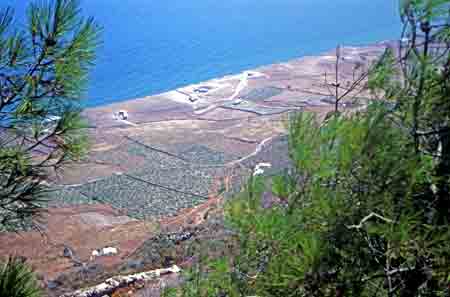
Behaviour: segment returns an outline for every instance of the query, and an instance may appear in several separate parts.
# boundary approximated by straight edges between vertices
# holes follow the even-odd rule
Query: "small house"
[[[114,118],[118,120],[127,120],[128,118],[128,112],[125,110],[119,110],[119,111],[114,113]]]

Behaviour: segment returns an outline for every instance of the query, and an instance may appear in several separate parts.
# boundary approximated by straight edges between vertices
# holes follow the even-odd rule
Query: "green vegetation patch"
[[[270,98],[278,95],[282,93],[283,89],[271,86],[266,87],[253,89],[246,94],[241,97],[241,98],[245,100],[256,101],[263,101]]]

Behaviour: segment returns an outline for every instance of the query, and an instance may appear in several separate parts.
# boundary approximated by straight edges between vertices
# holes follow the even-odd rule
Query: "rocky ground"
[[[288,117],[298,112],[311,111],[324,115],[333,109],[332,91],[324,83],[334,80],[335,53],[331,52],[320,56],[298,59],[190,86],[159,95],[88,109],[83,113],[90,123],[89,134],[92,146],[87,159],[53,175],[51,182],[55,189],[52,201],[42,223],[43,236],[38,232],[26,232],[19,234],[1,234],[0,255],[16,254],[25,257],[38,273],[50,297],[98,282],[107,277],[119,273],[129,273],[189,262],[196,255],[191,243],[202,241],[220,242],[228,236],[221,223],[220,206],[223,197],[233,197],[229,193],[238,190],[258,163],[264,162],[273,165],[265,174],[274,174],[289,167],[287,133]],[[351,81],[380,55],[387,46],[395,46],[393,42],[364,47],[343,47],[342,52],[340,77],[342,92],[351,85]],[[356,89],[341,103],[341,108],[354,108],[365,105],[369,95]],[[117,248],[117,254],[92,258],[92,251],[105,247]],[[128,119],[115,119],[113,114],[121,110],[127,110]],[[153,284],[147,293],[153,297],[159,285]],[[212,209],[215,215],[207,215]]]

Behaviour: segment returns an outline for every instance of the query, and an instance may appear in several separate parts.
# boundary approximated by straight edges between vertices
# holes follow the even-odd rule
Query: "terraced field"
[[[49,181],[54,189],[48,211],[46,227],[50,240],[45,243],[37,232],[26,232],[22,234],[4,234],[1,247],[6,251],[14,251],[30,260],[36,270],[41,272],[43,286],[48,288],[49,296],[59,296],[58,292],[71,290],[106,277],[101,271],[105,268],[114,275],[118,272],[116,265],[123,263],[131,272],[146,261],[158,268],[175,254],[181,256],[174,261],[183,262],[185,254],[176,247],[183,248],[183,244],[165,247],[164,242],[178,234],[184,235],[202,231],[191,240],[208,240],[224,231],[221,221],[223,200],[232,198],[240,190],[259,163],[271,163],[271,168],[264,168],[264,174],[271,175],[290,169],[292,165],[288,157],[288,141],[286,135],[288,113],[308,111],[318,113],[322,119],[334,106],[334,100],[324,82],[324,73],[328,74],[331,81],[336,56],[333,51],[320,56],[297,59],[281,64],[267,66],[157,95],[86,110],[84,114],[90,125],[88,132],[92,146],[86,160],[79,164],[73,164],[52,175]],[[388,43],[381,43],[377,45],[359,48],[343,47],[340,79],[343,85],[352,80],[356,63],[369,63],[383,53]],[[111,245],[118,248],[119,255],[91,260],[92,250]],[[63,256],[63,248],[69,245],[86,266],[79,267]],[[114,119],[113,114],[119,110],[126,110],[129,116],[127,120]],[[361,107],[342,100],[341,108],[349,109]],[[137,253],[131,263],[124,260],[141,246]],[[68,278],[57,287],[60,274]],[[366,97],[371,94],[357,93],[353,97]],[[169,232],[169,238],[163,234],[156,236],[158,232]],[[362,107],[371,98],[362,98]],[[78,282],[74,282],[74,275],[82,276]],[[198,228],[202,222],[207,223],[204,229]],[[105,229],[104,222],[111,226]],[[212,217],[214,228],[210,227]],[[127,215],[139,220],[129,219]]]
[[[272,167],[266,170],[266,174],[273,174],[290,167],[287,139],[285,135],[287,112],[299,112],[304,109],[325,114],[333,107],[333,100],[324,84],[324,73],[330,73],[335,60],[332,52],[320,57],[307,57],[281,64],[261,67],[255,71],[242,73],[183,88],[158,95],[88,110],[84,113],[92,125],[90,133],[94,146],[89,156],[89,165],[80,165],[64,172],[62,179],[55,182],[58,190],[54,194],[55,199],[52,205],[74,205],[88,203],[106,203],[136,218],[172,216],[180,210],[198,205],[221,190],[229,191],[228,195],[239,190],[246,178],[258,163],[270,163]],[[340,79],[351,80],[357,61],[370,61],[384,51],[384,45],[364,48],[342,48],[344,54],[353,58],[342,61]],[[112,115],[116,110],[128,110],[129,118],[125,121],[114,120]],[[262,146],[269,139],[270,146]],[[352,106],[342,105],[343,109]]]
[[[68,205],[90,203],[103,203],[110,204],[115,208],[123,210],[130,216],[141,219],[149,217],[157,217],[174,215],[178,210],[193,207],[208,199],[212,187],[216,179],[223,175],[225,162],[234,159],[223,152],[216,152],[204,146],[189,144],[177,149],[185,149],[181,154],[185,160],[147,149],[146,147],[136,144],[130,144],[127,148],[129,155],[140,157],[142,161],[139,167],[130,172],[120,173],[91,182],[79,185],[60,187],[54,194],[52,205]],[[111,159],[115,155],[103,154],[102,162],[126,162],[126,160],[117,160]]]

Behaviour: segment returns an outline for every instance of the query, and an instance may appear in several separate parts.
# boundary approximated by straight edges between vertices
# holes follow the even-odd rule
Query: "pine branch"
[[[365,223],[374,217],[379,219],[387,223],[394,223],[394,221],[385,217],[382,216],[376,213],[372,212],[367,216],[362,219],[358,225],[351,225],[346,227],[349,229],[362,229]]]

